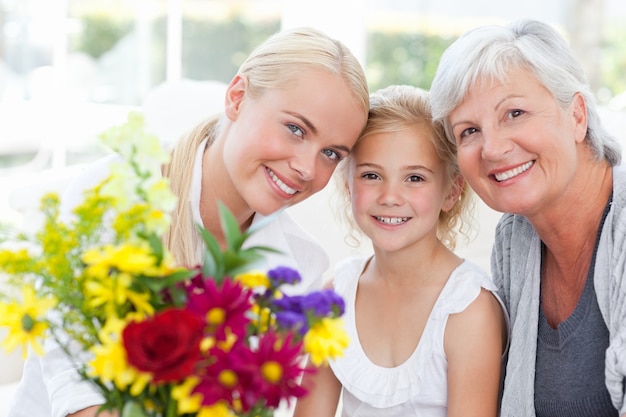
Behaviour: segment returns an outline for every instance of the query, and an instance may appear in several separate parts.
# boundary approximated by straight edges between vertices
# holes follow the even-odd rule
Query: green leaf
[[[224,233],[228,249],[235,251],[242,247],[241,245],[245,239],[241,240],[242,234],[236,219],[228,209],[222,202],[218,202],[218,206],[220,217],[220,221],[222,229]]]
[[[138,403],[134,401],[130,401],[125,404],[122,411],[121,416],[122,417],[147,417],[147,415]]]
[[[152,254],[157,257],[157,264],[161,263],[163,259],[164,252],[162,240],[155,233],[151,233],[147,238],[149,245],[150,245]]]
[[[201,226],[198,225],[199,232],[205,244],[205,251],[202,266],[203,276],[212,276],[218,279],[223,278],[224,264],[222,252],[217,241],[214,236]]]
[[[254,233],[276,219],[277,214],[270,215],[258,221],[242,234],[235,218],[225,205],[219,201],[220,222],[226,241],[226,249],[222,251],[215,237],[200,225],[198,225],[199,232],[205,243],[206,248],[203,261],[203,277],[213,277],[217,282],[221,282],[225,277],[230,277],[250,269],[256,263],[263,259],[263,253],[281,253],[280,251],[266,246],[256,246],[244,249],[242,244]]]
[[[192,270],[179,270],[166,276],[155,279],[154,277],[144,276],[137,276],[136,279],[142,284],[153,292],[158,292],[164,289],[193,276],[196,272]]]
[[[283,252],[279,250],[272,247],[266,246],[254,246],[246,249],[247,250],[258,252],[276,253],[278,254]]]

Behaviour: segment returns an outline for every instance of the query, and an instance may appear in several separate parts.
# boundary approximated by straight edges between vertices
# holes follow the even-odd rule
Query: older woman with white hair
[[[449,139],[455,143],[461,172],[471,186],[489,207],[504,213],[497,226],[491,261],[492,274],[511,317],[511,334],[502,400],[501,416],[626,416],[624,397],[626,366],[626,169],[620,167],[621,149],[603,127],[582,67],[561,35],[549,25],[535,21],[523,20],[504,26],[486,26],[471,30],[454,42],[443,54],[431,90],[432,116],[444,124]]]

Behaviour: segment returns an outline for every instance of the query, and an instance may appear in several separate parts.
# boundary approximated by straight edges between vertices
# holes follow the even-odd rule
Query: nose
[[[304,152],[301,152],[295,157],[290,160],[290,167],[297,172],[301,180],[306,181],[311,181],[315,179],[316,171],[316,166],[318,159],[318,153],[319,152],[315,151],[308,150]]]
[[[396,206],[401,205],[404,201],[401,190],[401,185],[393,181],[383,181],[381,188],[381,192],[378,199],[378,204],[385,206]]]
[[[490,127],[484,128],[481,130],[482,138],[482,147],[481,151],[483,159],[490,160],[500,160],[505,155],[513,149],[513,141],[502,131],[498,129]]]

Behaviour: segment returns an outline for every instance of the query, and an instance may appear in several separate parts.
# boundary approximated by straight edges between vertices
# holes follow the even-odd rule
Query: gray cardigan
[[[531,224],[523,216],[506,214],[498,222],[491,260],[491,268],[494,281],[510,315],[511,336],[502,402],[501,417],[534,417],[534,382],[537,336],[540,286],[541,243]],[[624,399],[624,389],[626,370],[626,167],[620,166],[613,169],[613,201],[604,224],[599,243],[594,274],[594,284],[599,307],[610,334],[610,345],[606,353],[605,377],[607,387],[614,405],[622,416],[626,415],[626,403]]]

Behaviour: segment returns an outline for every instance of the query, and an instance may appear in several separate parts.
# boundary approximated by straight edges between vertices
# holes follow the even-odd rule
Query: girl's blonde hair
[[[457,160],[455,146],[446,139],[444,128],[441,124],[433,122],[430,109],[429,96],[428,92],[416,87],[405,85],[393,85],[377,91],[371,95],[368,121],[366,126],[353,148],[353,152],[357,150],[363,138],[376,134],[397,132],[417,126],[427,133],[439,157],[446,167],[446,181],[448,189],[458,186],[461,176]],[[450,210],[440,212],[437,233],[438,238],[452,251],[456,246],[458,234],[462,235],[469,240],[472,228],[474,201],[472,193],[468,185],[464,181],[459,198]],[[351,215],[351,205],[348,187],[350,156],[342,162],[336,177],[339,181],[338,188],[344,190],[341,211],[351,229],[345,241],[352,246],[358,245],[360,241],[355,231],[360,233]]]
[[[356,100],[365,111],[369,105],[369,94],[365,74],[358,60],[344,44],[313,28],[297,28],[274,34],[254,50],[240,67],[238,73],[247,79],[247,96],[258,97],[266,90],[286,88],[289,82],[301,78],[305,69],[321,69],[342,77]],[[163,169],[163,175],[169,178],[172,190],[178,198],[178,204],[172,215],[172,222],[169,230],[164,237],[164,243],[179,263],[192,266],[200,263],[203,247],[201,239],[194,223],[189,201],[190,186],[195,156],[202,141],[207,138],[207,147],[213,142],[219,131],[222,115],[218,114],[203,121],[177,143],[171,153],[171,160]]]

